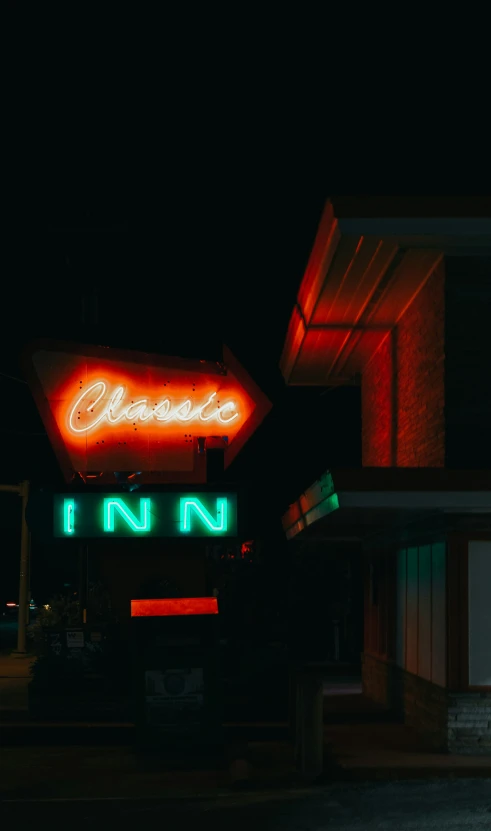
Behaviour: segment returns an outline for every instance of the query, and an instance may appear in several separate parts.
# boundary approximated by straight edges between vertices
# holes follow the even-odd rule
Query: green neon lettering
[[[216,533],[223,533],[227,531],[227,498],[217,498],[216,505],[217,518],[215,520],[199,499],[195,498],[190,499],[185,497],[180,499],[180,530],[184,533],[190,532],[191,528],[191,515],[195,514],[209,531]]]
[[[122,499],[115,497],[104,499],[104,513],[103,526],[105,532],[114,532],[115,528],[115,514],[116,510],[125,521],[131,530],[135,532],[150,532],[150,498],[140,498],[140,516],[139,520],[131,510],[126,505]]]
[[[73,499],[64,499],[63,513],[64,529],[64,533],[69,534],[74,534],[74,520],[75,504]]]

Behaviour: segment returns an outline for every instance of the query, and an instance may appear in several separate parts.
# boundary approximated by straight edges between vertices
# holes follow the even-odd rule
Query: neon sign
[[[125,386],[120,384],[111,392],[107,394],[107,384],[99,379],[80,395],[70,409],[68,423],[70,430],[75,433],[86,433],[104,421],[109,425],[115,425],[125,419],[133,423],[152,420],[161,423],[168,423],[174,421],[185,423],[195,421],[205,423],[214,420],[220,424],[227,425],[239,418],[236,402],[230,400],[220,405],[216,404],[217,392],[212,392],[202,404],[194,405],[189,397],[182,402],[175,403],[168,397],[152,405],[152,398],[142,398],[127,404],[124,400],[127,393]],[[87,421],[81,425],[76,422],[81,422],[87,413]]]
[[[223,362],[165,356],[99,346],[47,341],[38,341],[27,347],[23,360],[23,369],[67,483],[80,476],[87,483],[116,489],[121,471],[136,475],[139,486],[169,483],[192,487],[207,482],[206,452],[211,448],[223,451],[224,468],[228,467],[269,411],[271,404],[227,347],[223,346]],[[118,508],[114,508],[115,527],[124,521]],[[69,526],[79,509],[78,503],[70,508]]]
[[[207,493],[191,494],[160,492],[150,493],[100,494],[84,492],[76,495],[55,494],[53,505],[53,531],[55,537],[72,538],[109,537],[176,537],[237,536],[237,497],[234,493],[222,494]]]

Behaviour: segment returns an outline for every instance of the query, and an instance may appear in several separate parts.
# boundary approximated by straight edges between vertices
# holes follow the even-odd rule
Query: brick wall
[[[491,755],[491,693],[450,693],[449,697],[448,720],[448,748],[450,752],[464,754],[476,754]]]
[[[393,340],[390,336],[384,342],[365,371],[362,378],[362,466],[375,466],[384,467],[393,465],[393,431],[395,427],[395,420],[392,413],[394,395],[393,380],[394,376],[393,363]]]
[[[437,751],[446,751],[447,745],[448,695],[445,689],[394,666],[395,673],[400,690],[401,700],[405,723],[424,735],[430,746]]]
[[[363,693],[366,697],[375,702],[390,708],[393,706],[392,673],[392,665],[382,660],[380,660],[364,652],[362,659],[362,679]]]
[[[443,467],[445,462],[444,378],[445,292],[444,267],[440,266],[431,276],[365,370],[362,380],[362,462],[364,466]]]
[[[421,733],[429,747],[436,751],[460,754],[491,755],[491,692],[481,693],[450,693],[444,688],[429,682],[390,663],[365,653],[362,659],[362,670],[363,692],[370,699],[391,709],[395,716],[402,716],[405,724]]]

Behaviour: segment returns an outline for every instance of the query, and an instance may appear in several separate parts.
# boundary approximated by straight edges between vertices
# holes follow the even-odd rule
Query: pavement
[[[24,719],[28,709],[28,699],[27,688],[30,678],[30,668],[35,659],[33,655],[16,655],[10,652],[1,652],[0,657],[0,719],[5,713],[17,714],[20,719]]]
[[[152,798],[146,795],[140,797],[102,798],[88,794],[82,798],[37,798],[26,800],[15,798],[4,800],[0,806],[4,825],[15,822],[19,827],[47,822],[52,827],[105,829],[111,821],[115,827],[128,827],[136,821],[141,826],[175,828],[209,827],[217,831],[251,831],[267,831],[365,831],[376,829],[395,831],[488,831],[491,826],[491,780],[455,780],[445,781],[364,783],[359,785],[348,783],[334,783],[318,788],[303,787],[242,792],[224,791],[192,798],[171,792]]]
[[[344,774],[344,778],[357,781],[443,777],[491,777],[491,756],[436,753],[426,746],[424,741],[415,731],[403,724],[389,722],[384,724],[371,723],[331,725],[325,727],[326,749],[329,757],[335,760],[338,775]]]
[[[93,793],[99,798],[156,797],[164,792],[172,794],[215,795],[241,781],[243,787],[255,789],[294,788],[304,784],[296,771],[288,727],[286,723],[225,724],[226,749],[222,759],[187,759],[186,763],[143,754],[138,750],[135,729],[131,723],[37,722],[30,721],[27,705],[27,688],[33,656],[17,656],[3,652],[0,661],[0,794],[14,798],[81,798]],[[405,725],[393,721],[387,713],[363,697],[356,680],[342,679],[328,682],[325,692],[324,725],[325,770],[317,785],[335,781],[365,782],[369,781],[444,778],[486,779],[491,776],[491,757],[435,753],[427,747],[421,737]]]

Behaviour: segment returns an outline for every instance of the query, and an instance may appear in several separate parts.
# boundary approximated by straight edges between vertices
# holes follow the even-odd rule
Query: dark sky
[[[306,201],[300,198],[262,199],[243,205],[226,201],[210,210],[199,195],[165,216],[140,219],[134,209],[128,217],[119,205],[104,204],[97,207],[76,203],[51,207],[40,228],[25,232],[8,266],[9,302],[1,331],[0,373],[19,377],[19,352],[25,343],[34,337],[56,337],[153,352],[220,360],[222,342],[228,345],[273,402],[273,410],[256,435],[238,457],[229,473],[237,478],[252,476],[267,462],[265,454],[281,464],[281,480],[277,484],[287,500],[297,496],[297,476],[318,474],[327,466],[359,465],[360,439],[356,425],[359,417],[359,390],[286,389],[278,365],[288,323],[325,200],[324,196]],[[5,440],[2,480],[45,477],[56,482],[57,467],[27,387],[0,374],[1,398],[9,405],[0,407],[0,424]],[[98,323],[91,322],[93,296],[98,293]],[[83,297],[86,317],[82,322]]]
[[[52,337],[160,353],[221,360],[221,343],[227,344],[273,402],[272,412],[229,469],[229,480],[261,482],[260,494],[278,514],[327,468],[360,465],[360,406],[358,389],[285,388],[278,366],[288,323],[326,196],[314,198],[260,196],[242,205],[240,199],[225,199],[211,208],[199,192],[180,203],[165,204],[165,210],[139,213],[138,206],[71,200],[49,207],[37,227],[24,229],[12,237],[7,262],[5,305],[0,338],[0,428],[4,437],[1,482],[15,482],[25,477],[38,484],[63,485],[55,459],[27,387],[5,376],[20,377],[19,353],[23,345],[34,337]],[[86,306],[86,320],[82,322],[82,303],[96,292],[98,297],[98,324],[90,322],[90,301]],[[1,507],[0,522],[3,530],[17,523],[16,511]]]

